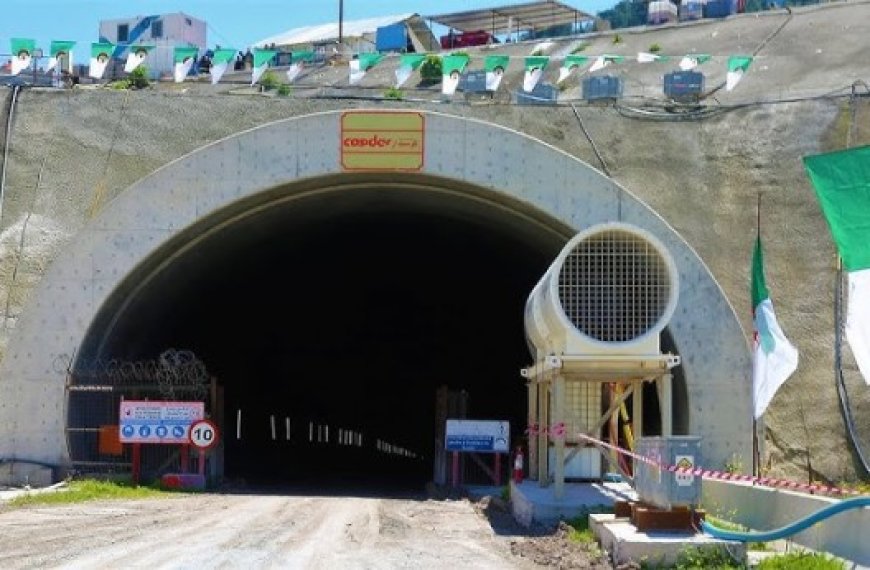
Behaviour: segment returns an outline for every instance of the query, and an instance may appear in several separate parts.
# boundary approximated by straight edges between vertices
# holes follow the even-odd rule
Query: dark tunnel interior
[[[201,234],[195,246],[184,249],[114,306],[105,306],[83,345],[83,358],[130,360],[152,359],[168,348],[193,350],[215,378],[221,395],[211,415],[220,420],[224,444],[224,475],[247,483],[349,485],[419,488],[432,479],[436,434],[436,391],[440,385],[468,393],[469,418],[510,420],[514,441],[522,437],[526,422],[526,388],[517,371],[531,360],[523,333],[523,307],[528,294],[564,243],[564,237],[510,211],[448,193],[371,184],[272,204]]]

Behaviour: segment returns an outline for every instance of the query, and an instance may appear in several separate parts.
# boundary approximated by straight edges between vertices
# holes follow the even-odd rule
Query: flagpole
[[[752,414],[752,476],[759,477],[759,445],[757,429],[757,422],[754,410],[754,406],[752,406],[753,409]],[[757,202],[756,206],[757,214],[756,218],[757,240],[760,239],[761,223],[761,194],[760,190],[757,194]],[[753,384],[753,402],[754,400],[754,386]]]

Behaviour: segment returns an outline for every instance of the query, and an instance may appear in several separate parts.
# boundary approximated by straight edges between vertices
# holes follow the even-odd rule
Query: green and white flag
[[[596,59],[592,66],[587,70],[590,72],[594,72],[604,68],[609,65],[613,63],[618,63],[624,60],[624,56],[608,55],[599,55]]]
[[[804,157],[803,162],[831,231],[848,278],[848,306],[845,331],[846,337],[865,382],[870,386],[870,145],[858,148],[813,156]]]
[[[91,54],[89,66],[89,76],[94,79],[102,79],[115,47],[112,43],[92,43],[91,48]]]
[[[59,58],[63,56],[68,56],[71,61],[72,56],[71,52],[76,43],[73,41],[52,41],[50,45],[50,55],[45,72],[49,73],[57,66]]]
[[[416,69],[418,69],[427,56],[420,54],[403,54],[400,59],[400,66],[395,70],[396,82],[395,87],[398,89],[406,83]]]
[[[11,53],[12,57],[10,65],[10,69],[11,75],[17,75],[22,71],[31,66],[33,52],[35,51],[35,40],[31,39],[17,38],[12,38],[10,42],[11,44]]]
[[[460,79],[462,73],[468,64],[470,59],[468,55],[463,55],[449,55],[442,58],[442,94],[447,95],[453,95],[457,89]]]
[[[589,59],[588,56],[576,55],[567,55],[565,58],[559,72],[559,76],[556,83],[560,83],[566,79],[572,72],[572,71],[578,67],[586,65]]]
[[[191,69],[195,61],[199,49],[195,47],[174,47],[174,69],[173,73],[175,82],[180,83],[184,81]]]
[[[733,90],[748,69],[753,59],[751,56],[730,56],[728,63],[728,70],[726,78],[726,90],[729,91]]]
[[[365,75],[367,71],[376,65],[383,57],[383,55],[376,53],[360,53],[357,59],[351,60],[350,65],[349,63],[350,69],[349,84],[353,85],[357,84]]]
[[[757,419],[761,417],[779,388],[796,370],[798,363],[798,352],[785,336],[777,321],[765,281],[761,240],[758,236],[753,253],[751,291],[753,310],[754,333],[753,352],[753,387],[754,417]]]
[[[251,84],[252,86],[258,82],[269,66],[269,62],[274,58],[277,53],[277,50],[253,49],[253,66]]]
[[[549,56],[529,56],[525,58],[525,71],[523,83],[523,91],[527,92],[531,92],[540,80],[549,61]]]
[[[147,57],[149,52],[154,48],[154,46],[148,45],[136,45],[130,47],[126,61],[124,70],[126,73],[130,73],[143,64]]]
[[[485,80],[485,88],[489,91],[497,91],[499,87],[505,72],[510,62],[509,56],[503,55],[490,55],[485,58],[484,68],[486,73]]]
[[[666,56],[645,52],[638,52],[636,59],[638,63],[650,63],[660,61],[667,61],[669,58]]]
[[[684,71],[688,71],[710,60],[712,56],[705,54],[690,54],[683,57],[679,64],[680,69]]]
[[[287,81],[291,83],[298,77],[306,65],[310,64],[314,59],[314,51],[302,51],[300,52],[293,52],[292,55],[291,64],[286,72]]]
[[[234,61],[236,54],[236,50],[232,48],[225,49],[216,49],[213,54],[210,68],[211,84],[214,85],[218,83],[230,65]]]

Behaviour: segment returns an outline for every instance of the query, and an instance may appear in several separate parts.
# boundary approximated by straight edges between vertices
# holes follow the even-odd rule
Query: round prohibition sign
[[[189,440],[191,444],[200,449],[207,450],[216,445],[218,441],[218,428],[215,423],[209,420],[198,420],[191,425],[189,433]]]

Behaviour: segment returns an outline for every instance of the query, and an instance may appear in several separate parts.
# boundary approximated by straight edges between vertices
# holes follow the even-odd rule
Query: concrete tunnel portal
[[[284,186],[208,218],[164,248],[131,274],[98,314],[82,344],[75,368],[90,371],[94,362],[144,362],[171,348],[191,350],[206,366],[221,395],[210,415],[220,418],[224,435],[224,473],[227,478],[266,483],[366,484],[418,488],[432,479],[436,445],[436,392],[440,386],[468,395],[468,417],[510,419],[514,440],[522,439],[526,421],[526,388],[517,371],[530,359],[523,332],[522,309],[530,290],[572,232],[552,220],[534,219],[518,204],[496,203],[481,197],[486,193],[428,177],[351,175],[310,182],[300,191]],[[93,394],[72,394],[70,409],[71,428],[93,425],[101,407],[108,411],[116,404],[97,405]],[[70,438],[73,460],[99,460],[88,437]],[[654,390],[648,390],[649,418],[658,414]],[[677,424],[685,429],[685,410],[678,407]],[[395,452],[384,451],[378,441],[397,447]],[[162,458],[152,450],[154,467]]]
[[[348,171],[341,149],[343,112],[328,112],[276,122],[215,142],[163,167],[122,192],[64,248],[49,268],[19,324],[0,368],[0,421],[7,436],[0,440],[0,457],[19,457],[81,471],[129,464],[129,451],[107,457],[99,435],[117,421],[118,398],[185,399],[183,391],[153,393],[153,379],[106,391],[94,388],[109,369],[152,362],[168,349],[192,350],[214,379],[201,396],[225,432],[221,473],[248,481],[386,484],[417,486],[432,478],[437,446],[436,393],[441,385],[468,396],[468,418],[510,419],[514,439],[521,438],[528,422],[527,389],[518,371],[532,360],[523,330],[523,306],[533,286],[572,235],[599,222],[621,220],[653,232],[671,252],[680,273],[679,305],[661,339],[662,350],[683,356],[673,386],[674,431],[704,437],[704,452],[713,464],[737,455],[748,460],[751,444],[745,437],[751,408],[745,340],[733,310],[707,268],[683,238],[645,204],[584,162],[520,133],[477,121],[427,112],[411,112],[424,125],[425,159],[415,171]],[[658,400],[653,386],[644,390],[644,422],[649,434],[657,433]],[[144,446],[142,467],[172,465],[172,457],[158,446]],[[383,112],[358,112],[377,129]]]

